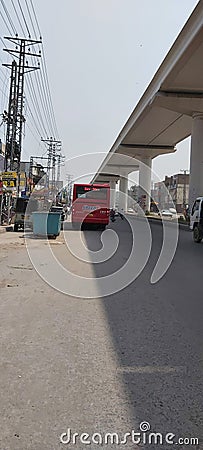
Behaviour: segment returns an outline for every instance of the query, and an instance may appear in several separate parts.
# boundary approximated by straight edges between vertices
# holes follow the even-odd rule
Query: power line
[[[39,25],[36,14],[34,8],[32,0],[30,0],[31,5],[35,19],[39,33],[40,39],[41,37],[41,33]]]
[[[8,11],[3,0],[1,0],[2,5],[8,19],[11,27],[14,34],[16,33],[16,30],[12,20],[9,13],[8,12]],[[11,34],[13,33],[8,32]]]
[[[35,125],[35,127],[38,133],[40,138],[42,138],[40,137],[44,134],[44,130],[42,129],[41,128],[41,132],[38,126],[39,124],[41,125],[40,121],[38,125],[37,124],[35,118],[30,107],[28,103],[27,102],[27,106],[32,117],[32,119]]]
[[[42,45],[42,54],[37,56],[42,56],[41,60],[42,62],[40,71],[34,74],[34,79],[29,73],[26,78],[26,87],[28,90],[28,94],[26,97],[26,102],[30,115],[30,119],[40,137],[45,134],[45,136],[49,135],[54,136],[58,139],[59,135],[57,127],[56,120],[51,94],[48,75],[44,49]],[[11,6],[13,9],[15,16],[15,20],[12,19],[9,10],[5,5],[4,0],[0,0],[3,8],[3,14],[1,11],[1,16],[5,26],[11,36],[11,29],[16,36],[12,41],[14,43],[17,36],[16,20],[24,36],[25,35],[25,28],[30,36],[32,30],[33,31],[35,38],[39,32],[40,38],[39,44],[42,44],[41,39],[41,32],[39,24],[32,0],[24,0],[24,6],[22,0],[16,0],[17,4],[15,5],[14,0],[11,0]],[[8,49],[7,45],[1,37],[0,39],[4,46]],[[36,57],[36,51],[34,48],[32,55]],[[14,52],[9,52],[15,56]],[[6,89],[6,85],[4,81],[5,90]],[[1,88],[2,96],[3,92]]]
[[[26,55],[31,55],[33,54],[25,49],[29,45],[33,45],[39,43],[39,41],[35,41],[31,39],[26,39],[15,37],[7,37],[8,40],[16,45],[16,49],[6,49],[7,52],[17,57],[18,57],[18,66],[15,60],[13,60],[12,65],[6,64],[4,65],[11,68],[11,80],[9,102],[8,113],[6,142],[5,159],[5,170],[16,170],[19,174],[20,168],[20,161],[22,146],[23,124],[25,121],[23,114],[24,98],[24,76],[29,71],[35,70],[39,67],[30,66],[24,62]]]
[[[37,35],[36,34],[34,25],[30,11],[27,0],[25,0],[26,7],[28,12],[28,15],[30,19],[30,22],[32,26],[34,32],[34,36],[36,40],[37,39]]]
[[[24,14],[19,0],[18,0],[18,4],[23,18],[28,34],[29,39],[31,36],[30,37],[30,32],[28,27],[26,19]]]
[[[13,0],[11,0],[12,4],[14,10],[18,21],[22,32],[23,34],[24,35],[25,35],[23,27],[19,17],[19,15],[16,8]]]
[[[4,23],[10,35],[11,33],[12,35],[12,33],[8,25],[7,24],[7,23],[1,11],[0,12],[1,16]]]
[[[37,118],[40,119],[42,126],[42,127],[44,131],[42,134],[48,135],[41,112],[37,97],[34,87],[33,82],[31,76],[27,81],[28,90],[35,112]]]
[[[42,62],[42,69],[44,73],[45,83],[46,89],[47,87],[48,96],[47,96],[49,104],[51,117],[52,117],[53,125],[55,132],[54,134],[58,137],[59,135],[56,123],[55,115],[54,114],[53,105],[51,99],[51,95],[49,85],[48,75],[46,65],[45,55],[43,47],[43,44],[42,47],[42,57],[43,55]],[[37,18],[34,8],[32,0],[30,0],[31,5],[38,31],[41,38],[41,32]],[[34,27],[33,28],[35,31]]]

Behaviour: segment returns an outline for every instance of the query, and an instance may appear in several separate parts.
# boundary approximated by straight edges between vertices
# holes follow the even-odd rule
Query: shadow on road
[[[118,370],[124,386],[132,418],[136,422],[148,421],[151,425],[151,430],[162,433],[174,433],[177,437],[186,436],[200,437],[200,432],[202,428],[202,419],[201,412],[203,383],[202,372],[202,330],[201,319],[203,311],[202,302],[201,272],[202,248],[195,248],[188,233],[182,232],[176,255],[172,264],[165,276],[155,285],[150,284],[150,277],[162,246],[162,226],[151,225],[153,242],[151,256],[144,270],[138,278],[125,289],[102,300],[118,362]],[[118,233],[120,242],[119,247],[113,257],[109,260],[100,264],[94,264],[95,277],[102,277],[118,269],[129,256],[132,244],[132,233],[127,221],[118,220],[109,226]],[[87,247],[92,250],[97,250],[101,244],[101,233],[94,234],[86,230],[84,234]],[[192,260],[195,264],[195,272],[191,273]],[[164,449],[172,447],[165,444]],[[184,247],[188,250],[188,258]]]

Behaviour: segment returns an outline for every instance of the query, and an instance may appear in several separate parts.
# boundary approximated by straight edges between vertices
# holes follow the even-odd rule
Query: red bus
[[[95,224],[96,228],[104,229],[109,222],[110,202],[110,188],[109,184],[74,184],[73,189],[72,214],[72,223],[73,227],[78,228],[79,225],[84,224]]]

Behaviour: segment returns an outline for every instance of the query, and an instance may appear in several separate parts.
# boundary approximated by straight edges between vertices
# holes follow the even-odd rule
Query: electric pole
[[[67,187],[67,191],[68,203],[69,207],[71,203],[71,194],[73,181],[72,181],[73,179],[73,175],[69,174],[66,175]]]
[[[56,188],[56,144],[53,144],[52,159],[53,163],[52,164],[52,189],[54,194],[55,194]]]
[[[47,186],[49,190],[50,188],[50,178],[51,180],[52,195],[53,199],[54,199],[56,191],[56,160],[58,156],[56,152],[61,146],[61,141],[53,139],[53,137],[48,138],[50,139],[45,139],[41,138],[41,142],[42,141],[49,145],[48,146],[48,154],[47,173]]]
[[[29,72],[39,69],[39,66],[29,66],[27,61],[25,61],[26,56],[34,56],[40,57],[42,53],[31,53],[29,47],[35,44],[41,44],[41,39],[40,41],[29,39],[19,38],[16,34],[16,37],[4,37],[15,45],[15,49],[2,49],[18,59],[18,65],[15,60],[10,64],[2,64],[11,69],[11,75],[10,90],[8,110],[7,121],[6,143],[5,154],[5,171],[16,171],[20,178],[20,162],[22,146],[22,137],[23,123],[26,121],[23,115],[24,97],[24,75]]]
[[[186,185],[187,183],[186,184],[186,180],[187,182],[186,177],[188,170],[184,169],[179,170],[182,172],[183,172],[184,176],[183,187],[183,208],[186,208]]]
[[[59,153],[58,157],[58,161],[57,176],[57,184],[60,180],[60,176],[61,162],[61,156],[63,156]]]
[[[65,156],[63,156],[60,152],[58,155],[58,161],[57,176],[57,182],[61,181],[60,180],[61,172],[61,166],[65,164],[64,163]]]

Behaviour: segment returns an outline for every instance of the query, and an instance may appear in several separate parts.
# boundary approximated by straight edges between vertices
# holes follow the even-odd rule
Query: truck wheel
[[[18,232],[18,224],[15,223],[14,226],[14,232]]]
[[[193,238],[195,243],[200,243],[202,240],[202,233],[198,226],[195,226],[193,232]]]

